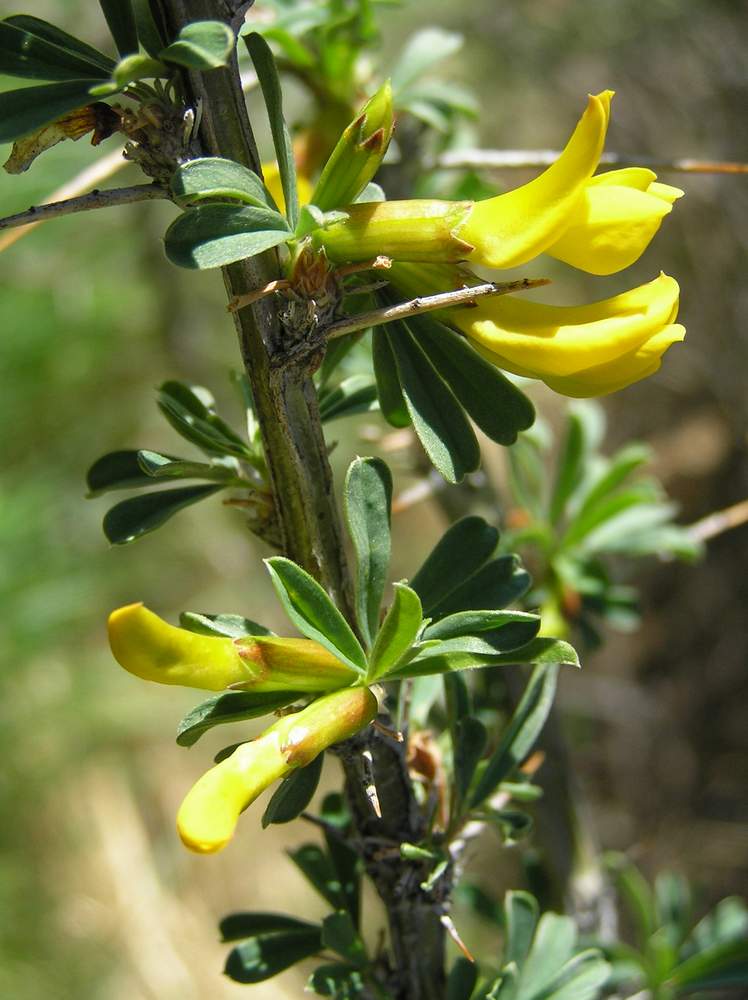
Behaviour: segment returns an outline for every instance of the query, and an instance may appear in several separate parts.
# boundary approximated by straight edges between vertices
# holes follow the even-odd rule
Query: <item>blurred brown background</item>
[[[107,500],[83,501],[85,469],[96,456],[118,447],[175,448],[175,438],[156,413],[153,388],[167,376],[206,383],[238,421],[226,373],[238,361],[217,275],[180,273],[165,262],[159,242],[174,208],[148,204],[62,220],[39,229],[2,255],[0,311],[4,455],[0,525],[2,616],[0,935],[0,995],[20,1000],[183,1000],[240,996],[245,990],[220,978],[224,950],[216,941],[215,922],[232,908],[282,909],[315,915],[321,906],[283,856],[283,849],[314,835],[297,825],[260,832],[256,808],[232,846],[217,858],[192,857],[179,847],[173,815],[185,790],[232,735],[223,733],[186,752],[172,742],[176,723],[199,695],[144,685],[117,669],[105,646],[104,621],[112,607],[140,598],[172,620],[181,609],[244,612],[269,625],[284,628],[259,562],[260,547],[241,530],[241,516],[211,501],[131,548],[109,549],[99,528]],[[746,626],[748,527],[715,538],[700,566],[639,564],[632,578],[643,586],[643,627],[636,635],[612,635],[604,651],[586,658],[582,673],[564,676],[560,700],[603,845],[631,851],[649,874],[666,865],[684,871],[702,888],[704,902],[748,889],[748,642]],[[500,148],[558,148],[564,142],[589,90],[617,89],[608,148],[629,155],[747,160],[748,34],[745,4],[726,0],[441,0],[386,11],[385,63],[392,60],[409,32],[428,21],[466,34],[466,47],[448,66],[453,77],[477,89],[485,112],[480,125],[482,144]],[[642,261],[625,275],[603,280],[554,270],[567,301],[600,298],[666,270],[680,279],[687,342],[671,351],[659,375],[609,400],[611,447],[638,436],[654,444],[660,474],[688,523],[748,496],[745,287],[748,179],[738,177],[661,174],[688,192]],[[18,211],[44,196],[93,159],[85,142],[58,147],[21,178],[0,176],[1,214]],[[441,526],[439,511],[424,504],[396,520],[394,578],[410,575]],[[103,22],[94,5],[70,0],[37,0],[32,11],[104,45]],[[302,978],[293,972],[252,992],[259,999],[301,994]],[[366,450],[353,434],[335,452],[339,468],[353,449]],[[559,412],[551,393],[535,397],[548,416]],[[479,855],[491,870],[498,847],[494,840]],[[506,185],[521,183],[530,173],[501,174]],[[121,182],[138,182],[130,167]]]

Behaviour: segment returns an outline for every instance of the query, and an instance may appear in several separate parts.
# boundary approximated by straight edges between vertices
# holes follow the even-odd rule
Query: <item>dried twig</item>
[[[147,200],[168,199],[170,195],[166,189],[151,183],[101,191],[95,190],[83,195],[61,201],[34,206],[23,212],[0,219],[0,230],[5,230],[45,221],[49,219],[92,210],[139,202]]]
[[[694,540],[700,542],[707,541],[726,531],[742,526],[748,522],[748,498],[727,508],[708,515],[690,526],[689,533]]]
[[[560,150],[515,150],[461,149],[440,154],[428,165],[444,169],[460,169],[493,170],[535,168],[548,167],[562,155]],[[666,172],[691,173],[741,174],[748,173],[748,163],[680,158],[668,160],[643,156],[633,156],[609,152],[600,157],[600,164],[620,167],[631,166],[643,166]]]
[[[468,305],[478,298],[505,294],[543,286],[549,283],[549,279],[521,279],[516,281],[500,283],[486,283],[453,291],[424,296],[381,309],[359,314],[332,324],[323,331],[325,338],[330,340],[371,327],[419,315],[430,311]]]

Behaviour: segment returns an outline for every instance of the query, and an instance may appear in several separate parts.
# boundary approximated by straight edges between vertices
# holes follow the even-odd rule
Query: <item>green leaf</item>
[[[228,455],[251,462],[255,457],[245,442],[215,411],[213,397],[203,387],[191,386],[172,380],[162,384],[158,391],[158,406],[164,416],[179,434],[196,445],[209,455]]]
[[[511,624],[519,624],[527,626],[528,637],[523,641],[529,642],[537,633],[535,626],[539,626],[539,616],[531,613],[511,610],[472,610],[452,614],[427,627],[423,633],[423,639],[434,639],[445,640],[475,635],[476,633],[493,632]]]
[[[411,420],[401,387],[394,355],[383,327],[374,327],[372,334],[372,357],[377,390],[381,412],[388,423],[398,428],[410,426]]]
[[[219,461],[209,464],[178,459],[148,450],[139,450],[137,454],[137,463],[150,479],[158,481],[176,479],[199,479],[219,481],[227,485],[252,485],[239,475],[239,467],[232,458],[226,464]]]
[[[723,942],[693,956],[677,967],[667,982],[679,991],[690,992],[708,989],[723,989],[739,986],[748,987],[748,939],[742,938]]]
[[[463,802],[487,743],[487,730],[480,720],[471,716],[467,716],[458,720],[454,728],[453,741],[453,772],[458,801]]]
[[[388,325],[386,332],[390,347],[394,355],[401,388],[415,430],[432,463],[448,482],[457,483],[468,473],[476,470],[480,464],[480,446],[462,407],[451,390],[439,375],[405,323],[396,322]]]
[[[91,78],[55,83],[9,91],[0,94],[0,142],[11,142],[43,127],[72,111],[91,103],[90,88],[96,85],[100,80]]]
[[[229,691],[210,697],[194,708],[182,719],[178,726],[176,742],[181,746],[189,747],[195,744],[204,733],[216,726],[260,717],[284,707],[305,696],[296,692],[259,692]]]
[[[477,982],[477,965],[466,958],[458,956],[449,973],[446,992],[446,1000],[470,1000]]]
[[[216,615],[191,612],[181,612],[180,617],[180,626],[194,633],[203,635],[236,638],[259,636],[272,636],[276,633],[245,617],[231,614],[220,614]]]
[[[206,269],[224,266],[261,253],[292,238],[286,220],[278,213],[268,208],[230,204],[206,204],[187,210],[170,225],[165,235],[165,249],[168,259],[178,266],[194,269]]]
[[[530,427],[535,419],[535,410],[529,399],[501,372],[477,352],[466,339],[448,327],[428,316],[413,318],[410,322],[420,344],[436,369],[473,420],[488,437],[502,445],[512,445],[517,439],[518,433]]]
[[[366,953],[364,945],[356,930],[349,913],[345,910],[340,910],[324,918],[322,926],[322,941],[324,946],[336,952],[343,958],[354,965],[362,965],[366,960]]]
[[[123,57],[138,52],[138,38],[135,18],[132,6],[131,0],[98,0],[103,12],[119,53]]]
[[[182,509],[205,499],[223,488],[222,484],[164,490],[146,494],[122,501],[109,510],[104,518],[103,525],[105,535],[110,542],[117,545],[127,544],[157,529]]]
[[[737,897],[727,897],[719,902],[696,926],[692,931],[687,945],[698,951],[706,950],[719,943],[730,940],[748,938],[748,909],[744,901]]]
[[[307,930],[302,928],[256,933],[231,950],[227,959],[224,971],[227,976],[238,983],[251,984],[261,982],[274,976],[300,961],[317,953],[321,947],[321,927],[310,924]]]
[[[605,462],[600,472],[584,484],[583,498],[577,516],[585,513],[624,482],[632,473],[651,460],[652,456],[651,448],[640,442],[633,442],[620,450],[610,459]]]
[[[561,640],[549,638],[538,638],[510,651],[497,653],[490,645],[475,638],[466,637],[460,640],[451,640],[430,648],[425,644],[415,659],[409,659],[389,674],[388,679],[402,679],[469,669],[518,665],[526,663],[536,665],[579,665],[577,654],[569,644]]]
[[[235,38],[231,28],[221,21],[206,20],[193,22],[182,27],[176,39],[159,53],[160,59],[183,66],[189,69],[205,71],[219,68],[228,64],[234,48]]]
[[[434,609],[440,604],[445,603],[450,595],[473,576],[495,552],[499,538],[498,530],[478,516],[469,516],[453,524],[442,537],[409,584],[420,596],[425,616],[435,618]]]
[[[340,882],[336,871],[328,855],[317,844],[307,844],[293,851],[289,852],[289,856],[320,895],[336,910],[345,908],[346,903]]]
[[[103,54],[97,52],[95,58],[89,53],[96,53],[73,37],[34,17],[21,15],[0,20],[0,73],[21,78],[55,81],[77,81],[88,78],[104,79],[108,76],[107,59]]]
[[[392,73],[392,86],[397,93],[403,90],[435,65],[451,56],[461,48],[464,40],[462,35],[434,27],[428,27],[419,31],[411,37],[402,52]]]
[[[657,929],[657,919],[655,899],[649,884],[637,867],[622,854],[611,853],[606,856],[606,864],[613,872],[616,888],[626,906],[636,935],[636,939],[640,950],[644,951],[649,940]]]
[[[153,485],[153,478],[144,472],[138,461],[139,452],[131,450],[121,450],[106,454],[94,462],[87,472],[86,477],[89,499],[109,491]]]
[[[274,557],[264,560],[278,596],[289,618],[306,637],[318,641],[337,657],[355,670],[362,672],[366,670],[366,656],[350,627],[319,583],[295,563],[283,557]]]
[[[394,583],[394,600],[377,635],[371,655],[367,677],[367,683],[372,683],[392,672],[403,659],[416,640],[422,624],[422,611],[420,599],[414,590],[403,583]]]
[[[362,863],[357,851],[344,839],[327,829],[324,835],[327,850],[340,885],[341,898],[352,919],[355,926],[359,927],[360,913],[361,873]],[[350,829],[351,816],[344,799],[340,793],[335,792],[327,794],[322,802],[321,818],[330,826],[341,832]]]
[[[349,467],[344,486],[344,512],[355,555],[355,605],[358,627],[366,645],[370,649],[379,624],[379,612],[386,583],[390,559],[391,541],[390,535],[392,480],[390,470],[380,458],[356,458]]]
[[[362,994],[365,984],[360,972],[351,966],[341,963],[330,963],[318,967],[309,978],[307,989],[312,989],[318,996],[333,997],[337,1000],[354,1000]]]
[[[299,216],[299,206],[295,164],[290,136],[283,114],[282,92],[274,58],[267,42],[256,32],[243,36],[254,65],[263,94],[266,107],[283,190],[287,217],[292,230],[296,228]]]
[[[300,919],[282,914],[263,912],[237,912],[222,919],[219,925],[222,943],[227,943],[241,940],[245,938],[259,934],[268,934],[280,932],[294,932],[305,934],[314,929],[321,932],[321,926]]]
[[[507,892],[504,901],[504,916],[506,935],[503,959],[503,965],[514,963],[519,967],[523,966],[532,943],[539,914],[539,909],[537,901],[529,892],[517,890]]]
[[[164,77],[168,75],[166,67],[158,61],[146,55],[134,54],[125,57],[118,62],[114,69],[110,80],[91,89],[91,95],[98,97],[106,97],[124,90],[128,84],[144,78]]]
[[[581,483],[584,472],[585,443],[584,432],[584,425],[577,414],[570,412],[568,416],[567,431],[560,455],[556,477],[550,503],[549,516],[552,523],[556,525],[564,513],[566,504],[572,494]]]
[[[538,665],[534,670],[509,724],[503,734],[498,747],[491,757],[471,798],[471,806],[475,808],[492,795],[497,785],[511,774],[527,756],[542,730],[553,703],[559,666],[552,663],[548,665]],[[535,640],[535,642],[543,642],[548,640]]]
[[[427,613],[436,619],[465,610],[483,610],[487,605],[491,608],[502,608],[519,599],[529,588],[531,580],[529,575],[515,555],[499,557],[488,562],[460,585],[453,588],[447,596]]]
[[[190,205],[205,199],[233,199],[258,208],[273,208],[270,197],[261,179],[251,170],[241,164],[231,160],[218,157],[200,157],[179,165],[171,178],[170,187],[176,201],[181,206]]]
[[[503,846],[508,847],[513,846],[528,838],[532,832],[534,824],[531,815],[516,809],[503,809],[497,810],[489,808],[483,814],[484,818],[494,826],[500,836]]]
[[[280,824],[289,822],[297,818],[309,805],[317,789],[321,775],[324,759],[324,753],[320,753],[311,763],[296,770],[282,781],[270,799],[261,820],[263,829],[272,824]]]
[[[369,412],[377,408],[377,391],[374,383],[368,375],[358,374],[345,379],[335,387],[320,391],[319,398],[320,418],[324,422],[365,412]]]
[[[149,0],[132,0],[133,7],[139,41],[150,56],[157,58],[164,46],[165,41],[161,36],[152,14]]]
[[[4,23],[21,30],[39,40],[47,42],[57,49],[62,49],[81,60],[89,68],[83,72],[78,72],[76,78],[84,77],[109,76],[115,64],[114,60],[100,51],[48,22],[30,15],[15,15],[4,19]],[[34,44],[29,40],[29,48]]]

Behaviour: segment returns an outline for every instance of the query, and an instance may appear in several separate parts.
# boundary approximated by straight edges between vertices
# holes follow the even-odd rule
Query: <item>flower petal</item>
[[[662,220],[671,210],[672,204],[683,192],[667,185],[654,183],[656,174],[644,168],[628,168],[603,174],[590,179],[574,209],[571,223],[558,240],[546,250],[548,254],[587,272],[600,275],[612,274],[629,266],[640,257],[658,230]]]
[[[633,351],[673,321],[677,312],[679,289],[675,280],[663,274],[654,281],[604,301],[579,307],[553,306],[511,296],[502,296],[481,300],[470,310],[453,310],[448,322],[460,329],[498,365],[518,374],[538,378],[572,375],[616,359]]]
[[[598,95],[590,95],[587,108],[559,159],[533,181],[505,194],[476,203],[471,215],[459,231],[459,236],[476,248],[470,256],[470,261],[502,269],[517,266],[536,257],[561,236],[588,181],[596,169],[602,152],[607,129],[612,91],[605,91]]]

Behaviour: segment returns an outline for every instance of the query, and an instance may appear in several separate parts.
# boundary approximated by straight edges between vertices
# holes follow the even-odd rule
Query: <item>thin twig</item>
[[[689,533],[694,540],[700,542],[707,541],[724,532],[743,525],[748,522],[748,498],[727,508],[708,515],[690,526]]]
[[[326,339],[330,340],[371,327],[419,315],[430,311],[468,305],[478,298],[505,294],[540,287],[549,283],[549,279],[521,279],[516,281],[501,283],[486,283],[470,287],[464,287],[454,291],[419,297],[396,305],[364,313],[333,323],[323,331]]]
[[[91,210],[139,202],[147,200],[168,199],[170,195],[166,189],[154,184],[150,183],[102,191],[94,190],[81,196],[47,204],[32,207],[26,211],[0,219],[0,231],[54,218]]]
[[[44,204],[60,201],[78,196],[106,181],[113,175],[129,164],[123,155],[124,149],[121,147],[93,162],[52,192],[49,196],[44,199]],[[6,249],[34,229],[42,220],[38,219],[28,225],[7,231],[0,239],[0,252]]]
[[[513,150],[463,149],[442,153],[429,165],[444,169],[462,169],[491,170],[537,168],[549,166],[561,156],[561,150]],[[692,173],[740,174],[748,173],[748,163],[738,162],[703,160],[689,158],[663,159],[607,152],[601,155],[599,163],[618,167],[631,166],[645,166],[665,172]]]

